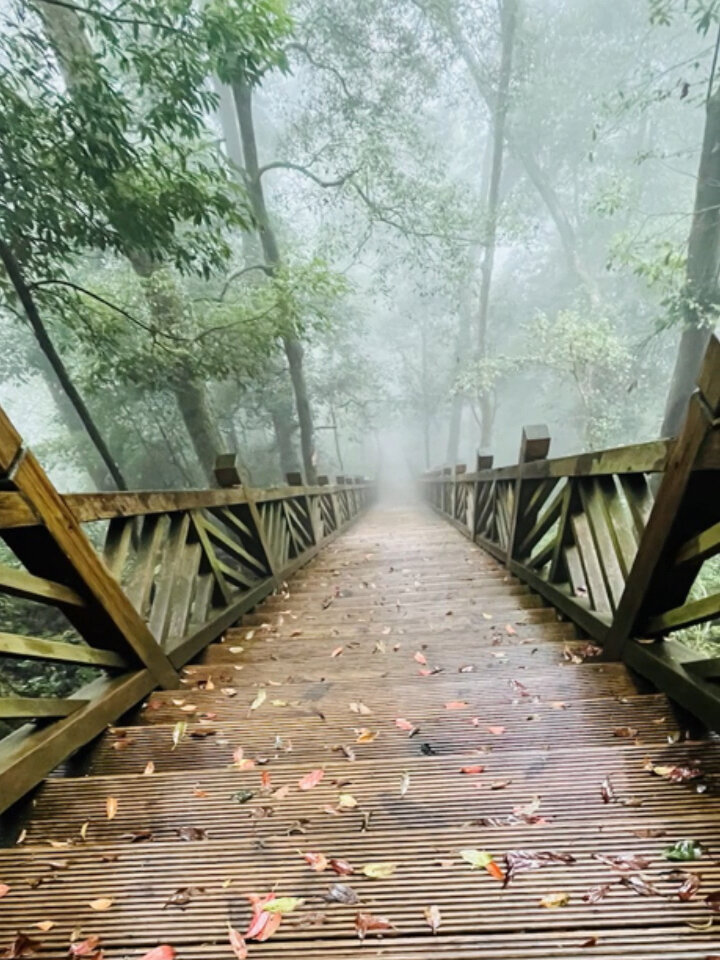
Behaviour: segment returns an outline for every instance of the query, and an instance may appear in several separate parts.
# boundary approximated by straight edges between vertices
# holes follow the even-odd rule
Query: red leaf
[[[318,768],[307,774],[298,781],[298,785],[299,789],[305,791],[313,788],[319,784],[322,780],[324,778],[325,772],[322,768]]]
[[[505,627],[506,633],[511,636],[516,635],[517,635],[517,632],[515,628],[510,624],[506,624]]]
[[[488,732],[494,735],[503,735],[506,731],[506,727],[499,725],[492,725],[487,727]]]
[[[341,876],[353,874],[355,871],[351,864],[344,860],[334,858],[329,860],[328,866],[337,874]]]
[[[466,766],[461,768],[460,772],[464,774],[479,774],[484,772],[485,768],[483,765],[473,765],[471,766]]]
[[[0,898],[4,897],[9,893],[11,888],[6,884],[0,882]]]
[[[410,731],[414,729],[414,725],[406,719],[402,718],[396,718],[395,723],[396,727],[404,731]]]
[[[445,704],[445,709],[450,710],[464,709],[469,705],[464,701],[450,701]]]
[[[368,913],[357,913],[355,919],[355,926],[359,937],[362,941],[369,932],[379,932],[393,929],[393,924],[387,918],[373,915]]]
[[[344,648],[342,645],[337,647],[330,654],[331,658],[334,658],[342,654]]]
[[[161,945],[151,950],[140,959],[143,960],[173,960],[176,956],[176,952],[174,948],[168,945]]]
[[[76,957],[93,956],[97,951],[100,943],[100,936],[92,935],[83,941],[72,943],[69,948],[69,956]],[[155,960],[149,954],[142,960]]]
[[[249,926],[244,935],[245,939],[252,939],[261,942],[266,940],[275,933],[281,922],[283,916],[279,913],[272,913],[264,910],[263,907],[275,899],[275,893],[270,893],[265,895],[249,894],[248,898],[251,904],[253,915]]]
[[[228,925],[228,933],[230,945],[237,960],[246,960],[248,953],[246,942],[244,938],[239,932]]]
[[[315,872],[324,872],[327,868],[329,864],[328,858],[324,854],[320,853],[307,852],[302,856]]]
[[[423,653],[418,651],[414,655],[414,660],[418,663],[422,665],[427,665],[427,659]]]
[[[267,790],[271,790],[271,776],[269,772],[265,770],[261,772],[261,785],[262,789]]]

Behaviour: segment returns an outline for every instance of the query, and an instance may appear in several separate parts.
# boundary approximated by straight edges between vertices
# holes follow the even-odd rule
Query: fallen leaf
[[[298,789],[305,791],[311,789],[318,785],[321,782],[325,775],[325,771],[321,768],[317,768],[304,776],[298,782]]]
[[[485,869],[494,878],[498,880],[503,880],[504,876],[503,872],[499,865],[495,862],[491,854],[487,852],[474,849],[464,849],[459,851],[462,859],[476,869]]]
[[[249,709],[252,711],[257,710],[265,702],[267,695],[265,688],[261,688],[252,702]]]
[[[400,789],[400,795],[404,797],[409,789],[410,783],[410,776],[408,772],[404,772],[402,777]]]
[[[240,932],[234,929],[228,924],[228,936],[229,942],[236,960],[246,960],[248,953],[246,942]]]
[[[241,789],[230,794],[230,799],[240,804],[244,804],[253,799],[254,795],[253,791],[246,789]]]
[[[359,898],[354,890],[350,886],[339,883],[335,883],[328,888],[328,892],[324,895],[324,899],[341,903],[348,905],[353,905],[359,903]]]
[[[176,952],[174,948],[168,945],[160,945],[151,950],[143,956],[140,960],[175,960]]]
[[[357,913],[355,919],[355,927],[360,939],[363,940],[368,933],[378,933],[395,928],[389,919],[367,913]]]
[[[362,702],[358,701],[354,701],[349,704],[351,712],[362,715],[367,716],[371,715],[372,711],[367,705]]]
[[[179,745],[185,735],[187,728],[187,723],[184,721],[179,721],[174,726],[172,736],[173,751]]]
[[[301,853],[305,860],[315,872],[323,872],[328,868],[329,864],[328,858],[324,854],[320,853],[307,852],[303,854]]]
[[[393,875],[397,868],[397,864],[390,862],[379,862],[375,863],[369,863],[363,866],[360,873],[371,879],[385,879]]]
[[[9,885],[0,882],[0,898],[4,897],[9,893],[11,889]]]
[[[720,912],[720,890],[714,891],[706,896],[705,902],[710,909],[715,912]]]
[[[610,777],[606,776],[602,782],[600,788],[601,797],[604,803],[608,804],[616,801],[616,797]]]
[[[155,770],[155,765],[152,760],[148,761],[143,771],[143,775],[148,776],[154,774]]]
[[[436,934],[441,925],[442,920],[439,908],[434,904],[423,909],[423,914],[433,934]]]
[[[613,854],[593,853],[592,858],[622,873],[632,873],[641,871],[647,869],[650,865],[650,860],[639,855],[631,854]]]
[[[483,773],[485,769],[484,765],[472,765],[460,768],[460,773],[470,775],[479,774]]]
[[[655,886],[640,875],[629,875],[631,876],[622,877],[620,881],[621,884],[631,889],[638,894],[644,896],[660,896],[660,893]]]
[[[620,738],[632,738],[636,737],[638,733],[638,729],[628,726],[622,726],[616,727],[613,731],[613,736]]]
[[[506,727],[502,726],[492,725],[487,727],[488,732],[494,735],[503,735],[506,731]]]
[[[555,909],[566,906],[570,900],[570,895],[563,892],[550,894],[540,899],[539,904],[544,907],[550,909]]]
[[[100,936],[92,935],[84,940],[71,943],[69,947],[69,955],[72,957],[81,957],[94,955],[97,951],[101,940]],[[142,960],[148,960],[148,955]]]
[[[508,635],[513,636],[517,635],[517,630],[510,624],[506,624],[505,626],[505,630]]]
[[[413,659],[418,663],[422,665],[427,665],[427,658],[423,653],[418,651],[414,655]]]
[[[680,885],[674,893],[681,902],[689,902],[694,898],[701,885],[702,879],[701,875],[686,871],[681,870],[671,871],[669,879],[680,881]]]
[[[204,840],[208,839],[208,835],[206,829],[192,826],[184,826],[175,830],[181,840],[190,842]]]
[[[106,797],[106,816],[109,821],[113,820],[117,814],[118,810],[118,800],[114,797]]]
[[[269,913],[274,913],[284,915],[292,913],[297,909],[304,904],[305,900],[297,897],[282,897],[275,898],[262,906],[262,910]]]
[[[378,736],[378,732],[373,732],[366,728],[362,728],[364,729],[359,730],[356,739],[356,743],[361,744],[370,743],[374,741]]]
[[[405,731],[411,731],[416,729],[415,725],[406,719],[404,718],[398,718],[395,720],[395,724],[398,729]]]
[[[338,808],[343,809],[352,809],[358,806],[357,801],[353,795],[346,793],[341,793],[338,798]]]
[[[355,871],[351,864],[347,860],[333,858],[328,861],[328,865],[337,875],[344,876],[353,874]]]
[[[662,854],[664,858],[673,861],[690,861],[700,859],[703,854],[702,846],[695,840],[686,840],[678,840],[676,843],[664,849]]]
[[[596,885],[589,889],[581,898],[584,902],[592,904],[600,902],[609,892],[613,884]]]
[[[282,920],[282,914],[268,912],[263,908],[275,898],[274,893],[261,896],[254,894],[248,895],[253,914],[250,924],[244,935],[246,939],[251,939],[263,942],[271,937],[277,930]]]
[[[560,853],[549,851],[537,852],[529,850],[515,850],[505,853],[505,860],[507,868],[505,880],[506,887],[516,875],[521,872],[532,870],[559,863],[564,865],[575,863],[575,857],[570,854]]]
[[[44,921],[40,921],[34,925],[43,932],[47,932],[53,928],[56,924],[56,922],[51,920],[46,920]]]
[[[468,706],[467,702],[463,701],[450,701],[445,704],[445,709],[450,710],[455,710],[464,709]]]
[[[101,913],[108,910],[113,906],[114,900],[111,898],[105,897],[102,897],[91,900],[89,903],[90,908]]]
[[[643,767],[644,769],[672,782],[681,783],[685,783],[698,778],[702,776],[702,772],[696,764],[678,765],[661,765],[657,766],[650,760],[645,760]]]
[[[342,645],[337,647],[330,654],[331,658],[334,658],[342,654],[344,648]]]

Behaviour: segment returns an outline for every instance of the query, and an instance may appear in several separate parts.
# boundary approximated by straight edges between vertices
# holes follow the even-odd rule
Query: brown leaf
[[[601,784],[600,790],[602,801],[606,804],[616,802],[616,797],[610,777],[606,776]]]
[[[630,726],[618,726],[613,731],[613,736],[620,738],[635,738],[638,734],[638,729]]]
[[[591,888],[585,893],[584,893],[581,898],[585,903],[595,904],[599,902],[607,896],[613,884],[605,884],[603,885],[598,885]]]
[[[507,886],[518,873],[543,867],[558,863],[565,865],[575,863],[575,857],[570,854],[560,853],[552,851],[537,852],[529,850],[515,850],[505,853],[506,871],[504,886]]]
[[[613,854],[593,853],[592,858],[611,867],[619,872],[624,873],[638,872],[647,869],[650,865],[650,860],[642,856],[631,854]]]
[[[84,940],[71,943],[69,949],[69,955],[72,957],[82,957],[96,955],[101,939],[98,935],[93,935]]]
[[[176,832],[180,838],[185,841],[198,841],[208,839],[208,834],[205,828],[201,828],[189,826],[185,826],[176,829]]]
[[[245,939],[238,931],[234,929],[228,924],[228,936],[230,945],[234,955],[239,960],[246,960],[248,955],[248,951]]]
[[[394,929],[394,925],[387,918],[366,913],[357,913],[355,919],[355,927],[360,939],[363,940],[368,933],[379,933],[389,930]]]
[[[620,883],[624,886],[628,887],[641,896],[660,896],[661,894],[655,886],[640,875],[633,875],[621,878]]]
[[[359,903],[359,898],[355,891],[348,885],[339,883],[335,883],[328,888],[328,892],[324,895],[324,899],[328,901],[333,901],[349,905],[353,905]]]
[[[21,958],[33,956],[42,948],[42,942],[32,939],[24,934],[19,932],[9,947],[0,956],[6,960],[17,960]]]
[[[328,866],[338,875],[343,876],[352,874],[355,872],[353,867],[347,860],[333,858],[328,861]]]

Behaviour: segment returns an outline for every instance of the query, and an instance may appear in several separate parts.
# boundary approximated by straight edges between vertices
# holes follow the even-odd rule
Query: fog
[[[688,261],[708,100],[716,96],[717,3],[649,0],[301,0],[287,3],[288,21],[276,24],[261,0],[241,5],[269,27],[262,49],[248,42],[246,75],[232,74],[225,45],[204,38],[201,3],[190,50],[174,51],[172,36],[141,29],[127,63],[121,55],[127,29],[115,23],[98,30],[106,5],[93,3],[94,18],[68,8],[3,1],[1,61],[6,69],[2,230],[54,349],[127,485],[134,487],[207,486],[215,452],[234,451],[250,484],[280,484],[287,472],[379,476],[389,498],[402,503],[416,473],[445,464],[473,464],[478,451],[494,454],[496,466],[516,461],[522,425],[545,423],[556,455],[644,441],[661,435],[675,368],[675,392],[686,392],[698,351],[678,352],[684,326],[711,330],[717,319],[717,263],[702,291]],[[27,313],[6,265],[0,290],[0,402],[62,489],[114,488],[106,463]],[[104,104],[124,103],[122,135],[100,125]],[[98,172],[117,134],[133,158]],[[82,62],[92,51],[103,97],[82,84]],[[174,56],[194,60],[195,74],[172,70]],[[156,65],[152,83],[142,79],[141,54]],[[719,227],[704,223],[709,252]],[[150,123],[168,123],[167,133],[147,134]]]

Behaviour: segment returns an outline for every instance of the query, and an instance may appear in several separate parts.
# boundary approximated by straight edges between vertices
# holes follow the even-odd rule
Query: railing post
[[[711,488],[707,488],[701,473],[693,479],[693,468],[704,442],[713,430],[715,421],[720,415],[720,343],[714,335],[709,343],[697,382],[698,388],[690,398],[686,418],[665,470],[619,604],[604,643],[605,659],[619,659],[628,640],[642,630],[642,622],[658,610],[669,609],[685,600],[703,560],[684,565],[681,570],[675,569],[673,555],[681,544],[716,521],[719,514],[717,490],[712,488],[717,482],[717,474],[710,474]],[[691,496],[687,490],[693,480],[704,487]]]
[[[313,545],[319,543],[320,539],[320,519],[319,506],[316,510],[316,501],[308,495],[304,488],[302,473],[298,471],[293,471],[286,474],[286,481],[289,486],[303,488],[303,493],[298,495],[298,500],[302,499],[307,517],[307,525],[306,529]]]
[[[476,480],[473,484],[473,489],[471,513],[468,524],[473,542],[477,542],[479,515],[480,494],[482,487],[482,481]],[[491,469],[493,464],[493,455],[478,450],[476,454],[475,463],[475,473],[479,473],[485,470]]]
[[[462,498],[465,492],[464,488],[459,481],[459,477],[466,473],[466,464],[455,464],[453,471],[453,515],[454,519],[459,521],[461,519],[462,505]]]
[[[548,428],[545,424],[523,426],[518,462],[518,472],[515,488],[511,528],[508,540],[507,559],[508,563],[514,558],[517,546],[524,535],[533,525],[542,502],[541,498],[533,505],[532,501],[533,495],[538,487],[545,480],[530,480],[524,479],[523,465],[546,459],[549,451],[551,440]]]

